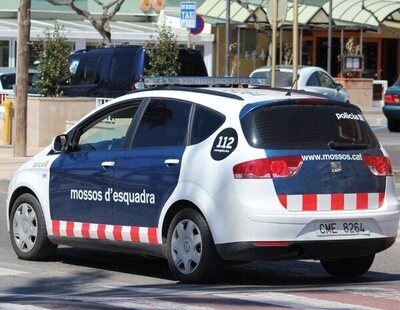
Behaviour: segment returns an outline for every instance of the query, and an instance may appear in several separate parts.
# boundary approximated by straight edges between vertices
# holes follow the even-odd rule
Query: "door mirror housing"
[[[335,86],[336,90],[340,91],[340,90],[344,89],[344,86],[340,83],[336,83],[336,88]]]
[[[60,135],[59,135],[54,138],[51,146],[53,151],[59,153],[66,152],[69,148],[68,140],[68,136],[66,134],[62,134]]]

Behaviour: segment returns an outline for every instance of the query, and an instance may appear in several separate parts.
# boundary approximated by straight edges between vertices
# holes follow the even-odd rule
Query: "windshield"
[[[321,105],[290,104],[286,105],[266,106],[253,110],[242,119],[242,126],[248,143],[254,147],[266,149],[332,149],[336,147],[349,149],[370,148],[378,148],[379,144],[375,136],[360,112],[354,108],[332,105]]]

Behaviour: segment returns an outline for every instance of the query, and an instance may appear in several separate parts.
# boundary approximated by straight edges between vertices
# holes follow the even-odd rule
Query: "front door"
[[[50,209],[52,221],[60,221],[86,223],[113,224],[113,205],[110,199],[107,199],[107,193],[113,186],[113,180],[116,162],[123,152],[126,140],[130,130],[132,121],[139,104],[129,103],[122,106],[110,108],[106,111],[100,112],[69,134],[71,140],[71,150],[61,154],[52,164],[50,172]]]

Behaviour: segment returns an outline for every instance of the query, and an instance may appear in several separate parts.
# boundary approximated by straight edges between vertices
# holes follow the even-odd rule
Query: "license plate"
[[[315,229],[317,236],[324,236],[357,235],[369,235],[369,232],[367,223],[362,221],[332,221],[328,222],[315,222]]]

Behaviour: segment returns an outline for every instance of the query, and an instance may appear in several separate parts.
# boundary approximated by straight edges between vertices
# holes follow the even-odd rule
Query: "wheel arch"
[[[166,243],[169,226],[172,221],[172,220],[177,213],[182,210],[187,208],[192,209],[200,214],[206,221],[207,223],[207,220],[205,216],[198,206],[197,206],[192,202],[191,201],[182,199],[173,203],[166,213],[163,220],[162,225],[161,235],[162,239],[162,243],[164,244]]]
[[[8,212],[8,219],[10,219],[10,218],[12,207],[17,199],[22,195],[28,193],[35,197],[39,202],[39,198],[38,197],[29,187],[25,186],[21,186],[14,190],[14,191],[9,201]]]

